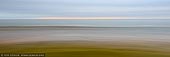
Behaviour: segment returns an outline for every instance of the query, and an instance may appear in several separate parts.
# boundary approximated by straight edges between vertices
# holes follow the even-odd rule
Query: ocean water
[[[12,19],[8,20],[10,19],[1,19],[0,22],[0,26],[87,26],[102,27],[170,27],[170,20],[162,19],[155,19],[157,20],[149,19],[141,19],[133,20],[135,19],[123,20],[40,20],[38,19],[34,20],[30,19],[32,20],[28,19],[24,20],[25,19],[16,19],[10,20]]]
[[[135,42],[141,42],[139,41],[146,42],[163,42],[170,43],[170,20],[129,20],[21,20],[17,19],[19,20],[0,20],[0,26],[90,26],[86,28],[85,27],[81,27],[73,28],[75,27],[62,28],[58,27],[46,28],[38,27],[40,28],[35,28],[33,27],[28,29],[24,28],[0,28],[0,43],[3,42],[18,42],[37,41],[54,41],[71,40],[75,40],[94,41],[117,41],[122,42],[126,41]],[[90,27],[91,26],[93,27]]]

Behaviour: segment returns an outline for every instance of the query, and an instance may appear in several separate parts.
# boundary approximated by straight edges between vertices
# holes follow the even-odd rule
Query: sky
[[[170,0],[0,0],[0,19],[170,19]]]

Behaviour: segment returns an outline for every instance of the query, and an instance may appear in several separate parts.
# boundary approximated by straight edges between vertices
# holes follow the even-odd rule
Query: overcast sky
[[[161,19],[165,19],[163,18],[169,19],[170,13],[170,0],[0,0],[0,19],[21,19],[38,18],[53,17],[57,18],[58,17],[95,17],[135,17],[146,18],[144,17],[151,18],[158,17]]]

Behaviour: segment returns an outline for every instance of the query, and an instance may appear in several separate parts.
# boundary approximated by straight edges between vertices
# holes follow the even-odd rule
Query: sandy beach
[[[48,57],[58,56],[63,57],[67,57],[66,55],[75,57],[84,56],[82,55],[84,54],[88,55],[84,57],[95,56],[104,57],[104,56],[108,57],[112,56],[125,57],[123,56],[130,57],[137,57],[135,56],[141,57],[145,56],[146,57],[156,57],[154,56],[161,57],[168,57],[170,52],[170,45],[169,47],[170,41],[169,43],[170,37],[169,39],[170,32],[169,27],[84,27],[64,26],[30,26],[14,27],[16,26],[10,27],[1,27],[0,30],[0,52],[3,53],[15,52],[19,53],[40,52],[47,53]],[[125,54],[123,55],[118,55],[120,54]],[[101,54],[102,55],[97,55],[97,54]],[[81,54],[78,53],[82,53],[83,54]],[[79,54],[79,55],[75,55],[77,54]],[[51,51],[54,50],[56,51]]]

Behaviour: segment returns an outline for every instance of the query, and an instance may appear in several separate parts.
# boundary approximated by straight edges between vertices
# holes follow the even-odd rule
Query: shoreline
[[[1,36],[0,38],[2,42],[6,42],[25,41],[36,41],[43,40],[41,41],[52,40],[88,40],[95,41],[93,40],[100,41],[126,41],[124,40],[131,41],[150,41],[157,41],[168,42],[168,40],[170,40],[168,37],[169,37],[169,27],[91,27],[73,26],[9,26],[1,27],[0,25],[0,32]]]

